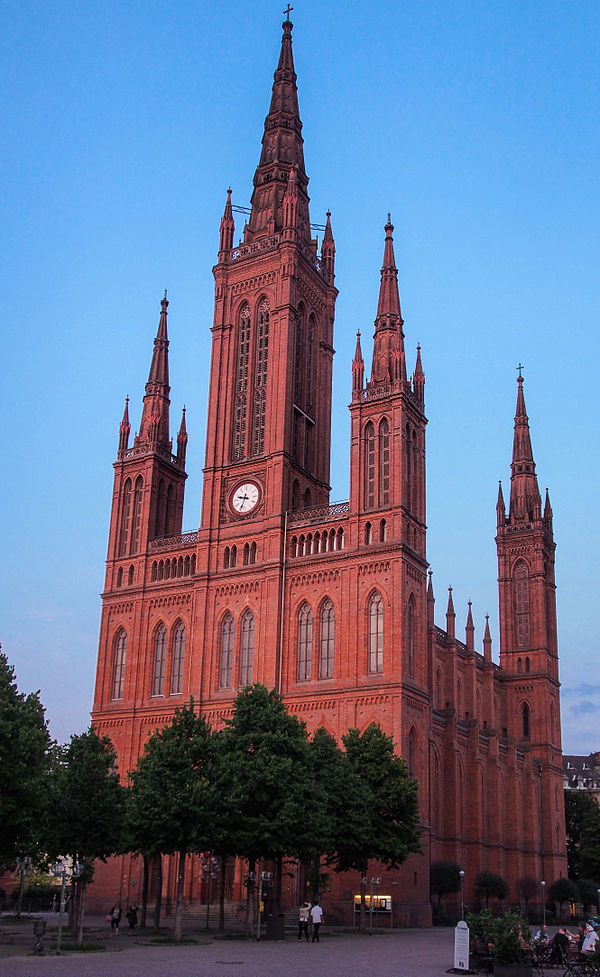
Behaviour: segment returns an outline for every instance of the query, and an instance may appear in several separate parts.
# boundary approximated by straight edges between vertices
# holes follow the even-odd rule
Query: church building
[[[201,523],[197,531],[182,533],[187,437],[184,410],[174,446],[169,418],[168,299],[163,298],[138,432],[131,443],[128,402],[119,430],[92,723],[116,745],[122,775],[134,766],[149,734],[191,697],[213,726],[221,726],[239,689],[256,681],[276,690],[311,732],[321,725],[338,739],[350,728],[378,723],[392,738],[418,783],[423,855],[412,855],[398,871],[373,870],[392,899],[394,925],[417,926],[430,923],[429,868],[442,858],[458,862],[465,871],[465,899],[471,901],[475,876],[485,868],[509,880],[509,901],[518,902],[517,880],[525,876],[550,883],[566,871],[552,509],[539,493],[521,375],[517,387],[509,498],[505,504],[501,486],[496,504],[500,635],[499,665],[493,661],[488,621],[481,650],[476,649],[470,604],[461,641],[450,590],[443,629],[434,622],[434,590],[427,562],[425,377],[419,348],[407,361],[391,220],[385,224],[379,297],[372,344],[360,341],[367,324],[359,322],[351,370],[350,501],[330,505],[331,407],[335,301],[335,246],[329,212],[318,244],[311,225],[292,45],[292,24],[287,16],[248,214],[237,245],[229,190],[219,231]],[[88,901],[140,901],[142,860],[124,856],[99,867]],[[331,875],[327,916],[350,921],[359,877]],[[198,857],[184,896],[189,907],[207,899]],[[304,881],[298,866],[284,895],[290,907],[302,901]],[[227,882],[231,902],[243,899],[243,875],[238,867]],[[165,858],[167,896],[174,891],[175,867]]]

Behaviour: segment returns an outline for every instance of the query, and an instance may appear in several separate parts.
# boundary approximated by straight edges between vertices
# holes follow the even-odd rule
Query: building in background
[[[423,855],[410,857],[399,871],[376,873],[393,894],[393,920],[398,926],[430,923],[429,868],[432,861],[451,858],[464,868],[468,898],[479,870],[495,871],[509,880],[512,901],[522,875],[551,881],[566,872],[552,510],[539,494],[523,392],[523,378],[519,375],[508,505],[500,487],[497,503],[500,633],[500,665],[494,663],[487,619],[482,650],[475,650],[471,605],[461,641],[450,590],[443,629],[434,622],[434,591],[426,554],[425,378],[419,348],[407,364],[390,217],[385,225],[379,299],[366,366],[358,331],[352,374],[349,502],[330,505],[331,385],[334,349],[335,247],[329,212],[322,227],[320,249],[311,223],[292,47],[292,23],[286,19],[251,201],[237,245],[229,190],[219,236],[201,527],[182,534],[187,438],[184,414],[173,446],[169,414],[167,296],[163,300],[138,433],[131,444],[128,404],[120,427],[111,514],[93,715],[94,726],[114,742],[123,773],[134,766],[150,731],[170,721],[174,708],[191,697],[213,725],[221,725],[239,688],[257,681],[281,692],[289,709],[313,730],[321,725],[339,739],[348,728],[378,723],[393,739],[419,785]],[[141,862],[125,856],[99,868],[89,899],[104,907],[108,895],[128,905],[141,892]],[[358,878],[332,876],[328,916],[350,919]],[[291,905],[302,902],[304,879],[299,865],[285,895]],[[198,865],[188,876],[187,904],[204,898]],[[243,898],[243,873],[238,865],[227,882],[231,901]],[[175,866],[165,859],[166,885],[174,893]]]

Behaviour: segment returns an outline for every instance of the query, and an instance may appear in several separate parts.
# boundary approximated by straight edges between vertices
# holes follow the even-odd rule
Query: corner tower
[[[249,212],[239,244],[234,245],[234,217],[229,190],[221,224],[218,262],[214,268],[215,292],[207,434],[200,545],[250,532],[262,534],[264,559],[280,559],[281,531],[287,510],[328,504],[334,306],[337,293],[334,284],[334,244],[328,215],[321,256],[311,230],[302,134],[292,50],[292,22],[286,18],[264,133]],[[215,566],[207,552],[208,566]]]

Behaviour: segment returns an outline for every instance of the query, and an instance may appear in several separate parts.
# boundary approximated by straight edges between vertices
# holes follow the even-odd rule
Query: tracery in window
[[[129,533],[131,510],[131,500],[132,484],[130,479],[127,479],[124,486],[122,507],[121,514],[121,523],[118,555],[121,556],[125,555],[127,551],[127,544]]]
[[[112,700],[119,700],[123,698],[124,688],[124,679],[126,659],[127,636],[124,629],[120,629],[116,636],[114,644],[114,664],[113,675]]]
[[[368,607],[368,642],[369,672],[378,673],[383,671],[383,601],[380,593],[375,593],[370,599]]]
[[[414,675],[414,598],[411,594],[407,607],[406,642],[406,651],[407,669],[410,676]]]
[[[298,681],[304,681],[309,680],[311,676],[312,646],[312,639],[313,621],[312,612],[310,606],[305,603],[300,610],[298,620]]]
[[[390,495],[390,448],[389,423],[387,419],[383,418],[379,426],[379,506],[385,506],[389,505]]]
[[[373,423],[369,422],[366,426],[364,434],[364,451],[365,469],[364,502],[366,510],[375,508],[375,431]]]
[[[222,689],[231,687],[232,675],[233,649],[234,627],[233,619],[230,613],[227,613],[223,621],[221,628],[221,645],[220,654],[219,685]]]
[[[335,637],[335,621],[333,603],[328,599],[323,604],[321,610],[321,636],[320,659],[320,678],[333,678],[334,647]]]
[[[530,642],[529,584],[528,568],[524,561],[519,561],[514,570],[514,596],[515,608],[516,642],[518,648],[524,648],[529,646]]]
[[[255,389],[254,402],[254,422],[252,452],[254,456],[262,454],[264,450],[265,418],[266,414],[266,388],[268,361],[269,329],[269,302],[264,298],[259,304],[258,313],[256,360]]]
[[[238,338],[235,389],[234,425],[233,440],[233,461],[241,460],[245,456],[246,446],[246,412],[250,345],[251,325],[250,309],[248,305],[244,305],[239,313],[238,326]]]
[[[183,673],[185,654],[186,635],[183,623],[179,621],[175,628],[173,642],[173,652],[171,678],[171,694],[179,694],[182,692],[183,680]]]
[[[138,551],[141,516],[142,498],[142,476],[137,477],[135,484],[133,499],[132,530],[130,552],[132,555]]]
[[[166,628],[161,623],[155,632],[154,647],[152,693],[153,697],[163,695],[166,655],[166,649],[167,635]]]
[[[253,656],[254,632],[254,616],[249,610],[243,616],[241,629],[241,648],[240,671],[240,686],[247,686],[252,684]]]

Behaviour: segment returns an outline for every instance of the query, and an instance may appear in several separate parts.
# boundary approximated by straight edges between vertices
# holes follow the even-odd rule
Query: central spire
[[[381,279],[374,340],[371,382],[393,381],[406,378],[403,325],[401,313],[398,286],[398,272],[395,262],[393,243],[393,233],[394,227],[389,213],[385,229],[385,240],[383,264],[381,270]]]
[[[511,520],[532,520],[541,518],[541,501],[531,443],[530,432],[523,391],[523,377],[519,374],[517,379],[518,385],[517,403],[514,424],[513,450],[511,468],[511,483],[509,516]]]
[[[244,242],[249,243],[265,235],[279,232],[283,226],[283,199],[293,168],[298,192],[298,207],[297,226],[299,238],[310,240],[310,228],[307,187],[308,183],[304,165],[302,125],[299,114],[298,97],[292,50],[292,22],[287,18],[282,24],[283,32],[279,61],[275,73],[269,112],[265,120],[260,160],[254,176],[254,189],[251,201],[251,214],[244,236]]]
[[[166,289],[161,304],[161,313],[156,337],[154,341],[154,346],[148,381],[146,385],[140,431],[135,440],[136,447],[142,444],[161,444],[170,448],[169,429],[169,415],[170,395],[168,357],[167,310],[169,305]]]

